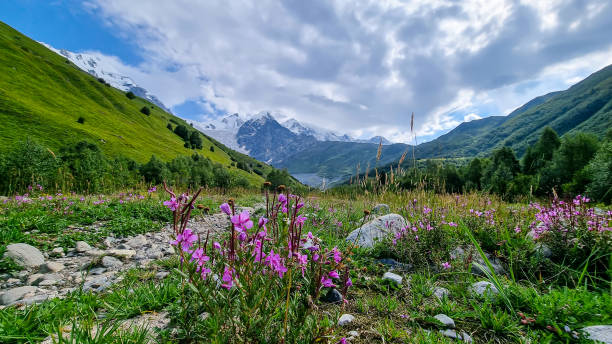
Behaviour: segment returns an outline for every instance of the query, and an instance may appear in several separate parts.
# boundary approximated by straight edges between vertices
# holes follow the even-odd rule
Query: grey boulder
[[[7,246],[6,251],[4,256],[12,259],[16,263],[22,267],[27,268],[37,268],[44,264],[45,262],[43,254],[36,248],[30,245],[23,243],[15,243]]]
[[[388,214],[383,216],[380,216],[365,224],[361,227],[354,230],[347,236],[346,241],[350,243],[354,243],[359,246],[369,248],[373,247],[375,243],[390,235],[392,235],[398,232],[407,226],[406,220],[400,214]]]

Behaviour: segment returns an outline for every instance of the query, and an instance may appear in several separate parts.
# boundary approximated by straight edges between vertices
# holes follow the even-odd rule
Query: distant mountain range
[[[580,131],[593,133],[601,137],[607,129],[612,127],[612,66],[608,66],[564,91],[553,92],[533,99],[505,116],[493,116],[462,123],[451,131],[431,141],[414,146],[403,144],[394,144],[380,137],[375,137],[369,140],[358,140],[322,129],[305,125],[293,119],[279,123],[273,115],[264,112],[248,118],[236,114],[228,116],[217,122],[212,122],[199,127],[207,134],[235,149],[239,149],[255,158],[269,163],[276,167],[284,168],[301,181],[312,186],[329,185],[347,179],[352,175],[365,172],[367,167],[382,166],[398,161],[402,154],[406,153],[408,158],[465,158],[489,155],[494,149],[504,146],[510,146],[521,156],[527,147],[535,142],[544,127],[550,126],[562,136]],[[379,162],[376,158],[381,138],[383,144]]]
[[[132,92],[137,96],[146,99],[171,114],[171,110],[164,105],[159,99],[144,88],[140,87],[131,77],[123,75],[116,71],[114,67],[106,63],[98,56],[86,53],[76,53],[63,49],[57,49],[43,42],[39,42],[44,46],[67,59],[81,69],[86,72],[97,78],[101,78],[113,87],[126,92]]]

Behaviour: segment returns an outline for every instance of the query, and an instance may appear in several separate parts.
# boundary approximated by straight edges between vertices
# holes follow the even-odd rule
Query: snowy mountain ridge
[[[156,96],[151,94],[145,89],[139,86],[131,77],[123,75],[117,71],[114,67],[106,63],[98,56],[88,53],[76,53],[63,49],[57,49],[46,43],[40,42],[44,46],[69,60],[82,70],[97,78],[102,78],[113,87],[125,92],[131,91],[137,96],[148,100],[171,114],[171,110],[164,105]]]

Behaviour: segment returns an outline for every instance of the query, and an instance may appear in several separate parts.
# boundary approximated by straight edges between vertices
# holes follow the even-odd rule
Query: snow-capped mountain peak
[[[103,59],[99,56],[92,53],[76,53],[63,49],[57,49],[43,42],[39,42],[43,45],[54,52],[64,57],[73,63],[82,70],[97,78],[101,78],[113,87],[126,92],[130,91],[139,97],[146,99],[163,109],[167,112],[172,113],[157,97],[151,94],[145,89],[139,86],[133,79],[128,76],[122,75],[114,66]]]

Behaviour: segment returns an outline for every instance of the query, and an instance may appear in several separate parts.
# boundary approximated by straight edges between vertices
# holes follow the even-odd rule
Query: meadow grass
[[[541,257],[527,232],[538,211],[527,204],[509,204],[487,194],[441,195],[418,191],[410,192],[358,195],[348,198],[326,193],[313,193],[305,197],[303,233],[312,232],[324,247],[337,247],[344,253],[353,286],[348,289],[345,303],[333,304],[293,297],[287,299],[290,318],[307,309],[301,326],[289,321],[288,329],[283,331],[284,311],[269,315],[250,313],[251,319],[230,319],[215,311],[202,316],[207,308],[195,301],[200,297],[185,281],[186,274],[175,257],[154,263],[156,268],[171,272],[162,282],[154,280],[152,269],[132,269],[123,272],[123,280],[101,295],[76,291],[66,297],[23,308],[10,307],[0,310],[0,339],[6,343],[36,342],[68,326],[79,342],[114,342],[141,343],[153,339],[160,342],[195,342],[208,341],[251,342],[263,335],[263,330],[255,325],[264,318],[284,336],[268,338],[268,342],[298,342],[309,341],[335,343],[349,337],[349,331],[356,330],[360,335],[351,343],[449,343],[454,342],[440,333],[443,327],[433,316],[442,313],[454,319],[458,332],[465,331],[478,343],[515,343],[578,342],[580,328],[595,324],[612,324],[612,306],[609,271],[592,270]],[[42,206],[43,202],[22,204],[12,201],[0,207],[0,231],[3,245],[23,240],[46,251],[59,243],[67,249],[78,239],[84,238],[94,244],[110,233],[123,236],[157,230],[171,220],[171,212],[161,204],[168,198],[157,194],[119,204],[122,195],[107,196],[108,202],[96,204],[101,198],[91,197],[73,205],[67,215],[57,206]],[[371,249],[355,248],[344,240],[348,233],[375,216],[367,213],[378,203],[387,203],[393,212],[401,214],[413,224],[426,221],[434,227],[430,232],[419,229],[421,245],[404,241],[411,238],[406,234],[394,245],[390,238]],[[262,202],[262,195],[242,190],[231,190],[227,195],[208,190],[196,202],[217,212],[219,205],[231,197],[237,206],[253,206]],[[167,311],[171,327],[161,330],[146,328],[121,329],[120,325],[127,319],[143,313]],[[389,268],[377,260],[381,258],[392,258],[415,267],[411,272],[399,272],[405,279],[401,286],[380,278]],[[482,280],[491,281],[501,293],[496,297],[479,297],[469,291],[470,284]],[[103,222],[101,233],[77,234],[66,228],[72,225],[88,225]],[[244,329],[229,337],[218,337],[230,326],[247,326],[245,321],[253,321],[249,330]],[[335,325],[338,317],[345,313],[354,314],[355,320],[345,328]],[[479,256],[484,259],[484,276],[474,275],[471,264]],[[496,274],[486,253],[504,263],[506,274]],[[471,256],[452,259],[448,248],[465,247]],[[450,295],[439,300],[433,293],[435,287],[449,289]],[[280,280],[283,294],[292,288],[286,276]],[[210,295],[225,301],[222,288]],[[610,242],[609,231],[603,231],[599,240]],[[261,290],[248,297],[271,297]],[[200,216],[205,211],[196,206],[193,216]],[[14,267],[5,266],[5,272],[14,273]],[[484,213],[477,217],[469,209]],[[230,302],[225,309],[239,306]],[[424,206],[432,211],[423,215]]]

